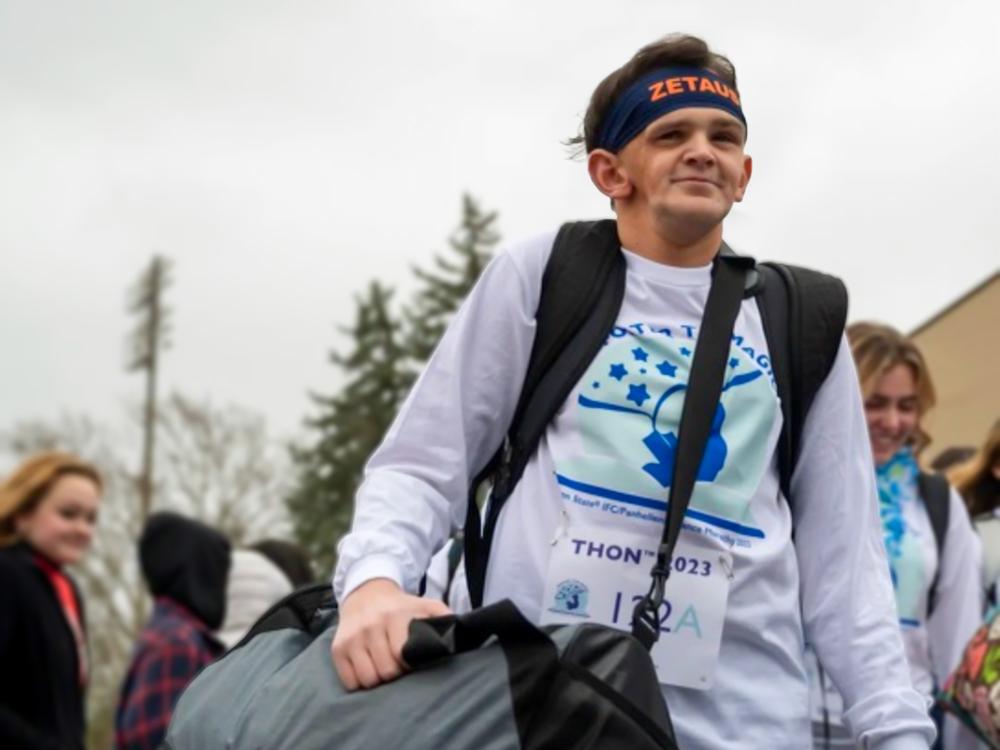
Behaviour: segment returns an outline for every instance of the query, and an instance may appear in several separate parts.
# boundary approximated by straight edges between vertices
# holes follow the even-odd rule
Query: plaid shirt
[[[156,750],[164,739],[174,707],[182,692],[202,668],[212,662],[224,650],[204,624],[180,605],[168,598],[156,598],[152,616],[140,635],[121,693],[115,719],[115,750]]]

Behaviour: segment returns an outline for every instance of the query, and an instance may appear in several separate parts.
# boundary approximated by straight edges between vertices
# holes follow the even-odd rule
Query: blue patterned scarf
[[[922,618],[919,614],[923,574],[923,562],[920,556],[920,546],[908,533],[905,511],[907,504],[919,501],[918,477],[919,467],[912,449],[908,447],[900,450],[888,462],[876,468],[876,475],[881,519],[887,555],[901,621],[905,625],[917,625]]]

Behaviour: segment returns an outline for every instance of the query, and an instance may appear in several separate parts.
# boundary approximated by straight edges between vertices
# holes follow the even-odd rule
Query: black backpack
[[[489,551],[500,510],[512,493],[547,426],[600,349],[616,320],[624,296],[626,271],[615,220],[565,223],[558,232],[544,275],[536,321],[536,335],[519,401],[506,437],[487,465],[480,470],[470,487],[464,533],[464,553],[472,606],[481,606]],[[840,345],[847,314],[847,291],[840,279],[808,269],[776,263],[760,263],[749,276],[745,295],[757,297],[782,410],[783,426],[778,445],[779,476],[783,494],[793,502],[789,483],[798,457],[800,434],[814,397],[829,372]],[[485,523],[481,518],[476,498],[480,485],[492,482]],[[733,254],[723,243],[721,253]]]

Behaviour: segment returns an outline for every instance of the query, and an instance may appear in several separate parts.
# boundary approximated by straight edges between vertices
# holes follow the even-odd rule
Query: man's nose
[[[690,136],[688,143],[688,148],[685,154],[685,160],[689,163],[697,163],[701,165],[709,165],[715,163],[715,154],[711,147],[711,143],[706,133],[696,132]]]

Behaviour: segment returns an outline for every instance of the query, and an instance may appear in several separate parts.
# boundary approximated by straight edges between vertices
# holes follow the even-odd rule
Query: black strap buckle
[[[664,599],[665,587],[670,571],[670,561],[666,544],[659,544],[656,561],[651,571],[651,584],[647,594],[638,601],[633,611],[632,622],[632,635],[649,651],[658,640],[660,633],[660,616],[659,611]]]

